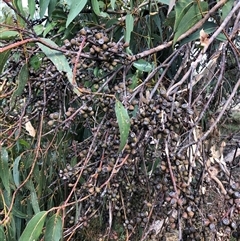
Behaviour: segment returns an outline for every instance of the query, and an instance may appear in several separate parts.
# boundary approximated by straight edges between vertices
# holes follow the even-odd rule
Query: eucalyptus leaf
[[[208,4],[205,2],[199,2],[199,4],[194,2],[194,4],[189,8],[187,12],[182,18],[179,23],[179,24],[176,29],[176,32],[174,36],[173,44],[174,46],[180,36],[187,31],[193,26],[201,19],[202,19],[202,14],[204,14],[207,12],[208,8]],[[200,4],[201,9],[200,11],[199,6]]]
[[[85,6],[87,2],[87,0],[72,0],[72,3],[70,7],[70,11],[67,18],[66,27],[70,26],[69,25],[76,17],[82,10]]]
[[[145,72],[149,72],[153,69],[153,65],[150,63],[142,59],[139,60],[133,63],[133,66],[139,70]]]
[[[62,235],[62,220],[60,215],[59,214],[55,214],[47,221],[45,234],[44,239],[46,241],[59,241],[61,239]]]
[[[38,200],[34,185],[32,181],[30,179],[27,183],[27,185],[26,185],[29,190],[30,190],[31,204],[35,214],[39,213],[40,211]]]
[[[40,13],[40,18],[43,18],[44,14],[45,14],[47,9],[50,2],[50,0],[41,0],[39,1]]]
[[[120,101],[116,100],[115,107],[115,112],[117,119],[118,124],[120,133],[120,142],[119,151],[123,150],[124,146],[126,145],[129,134],[130,128],[130,118],[127,111],[124,107]]]
[[[57,4],[57,0],[50,0],[50,2],[48,8],[48,16],[52,16],[51,15],[55,8]]]
[[[0,28],[0,40],[10,40],[14,38],[20,34],[16,31],[11,31],[10,29],[10,31],[5,28]]]
[[[31,220],[29,221],[20,238],[19,237],[19,241],[34,241],[38,240],[39,237],[42,232],[42,230],[47,214],[47,212],[45,211],[41,211],[33,216]]]
[[[234,5],[234,1],[236,0],[229,0],[227,1],[226,1],[224,5],[222,7],[221,21],[225,20],[225,19],[231,10]]]
[[[10,180],[9,169],[9,158],[7,149],[2,147],[1,153],[0,164],[0,178],[2,181],[2,183],[8,194],[10,193]]]
[[[2,225],[0,225],[0,240],[3,241],[7,241],[6,238],[4,230],[4,226]]]
[[[69,82],[72,83],[72,71],[69,64],[67,59],[63,53],[59,51],[52,49],[40,43],[37,43],[38,45],[44,53],[53,63],[56,67],[59,72],[65,72],[67,75]],[[44,38],[42,38],[42,40],[54,47],[58,47],[52,40]]]
[[[131,34],[133,30],[134,24],[134,19],[132,15],[133,14],[127,14],[125,22],[126,22],[126,27],[125,38],[125,42],[126,42],[130,43],[131,38]]]
[[[175,32],[178,27],[182,19],[185,15],[191,6],[192,6],[193,2],[192,0],[184,0],[180,1],[177,1],[175,8],[175,17],[174,30]]]
[[[21,159],[21,156],[19,156],[14,160],[13,165],[13,176],[14,182],[17,188],[18,186],[19,188],[20,182],[20,178],[19,167],[19,163]]]
[[[34,17],[35,9],[36,5],[35,0],[28,0],[28,5],[29,13],[32,20]]]
[[[98,16],[104,17],[105,18],[110,16],[106,13],[101,11],[100,9],[100,5],[98,0],[91,0],[92,7],[95,14]]]
[[[0,54],[0,75],[2,73],[4,66],[6,63],[8,59],[10,52],[10,50],[6,50],[8,51],[5,51],[1,53]]]
[[[42,34],[44,30],[44,26],[41,24],[33,26],[33,28],[35,32],[38,36]]]

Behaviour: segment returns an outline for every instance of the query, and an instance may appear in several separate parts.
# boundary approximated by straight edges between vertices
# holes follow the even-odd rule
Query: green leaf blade
[[[174,46],[180,36],[187,31],[193,26],[200,20],[202,19],[202,14],[206,13],[208,6],[206,2],[200,2],[201,11],[199,8],[198,4],[196,3],[191,6],[188,10],[187,12],[182,18],[179,23],[179,25],[176,30],[176,32],[174,36],[173,44]]]
[[[47,241],[59,241],[61,239],[62,235],[62,223],[61,216],[57,214],[54,214],[47,222],[46,226],[46,230],[44,240]]]
[[[13,164],[13,176],[14,182],[17,188],[18,186],[19,188],[20,182],[20,174],[18,169],[20,160],[21,160],[21,156],[18,156],[15,160]]]
[[[133,30],[134,24],[134,19],[132,15],[133,14],[127,14],[125,22],[126,24],[125,40],[125,42],[131,43],[130,42],[131,38],[131,34]]]
[[[35,8],[35,4],[36,6],[35,0],[28,0],[28,5],[29,13],[32,20],[34,18]]]
[[[97,0],[91,0],[92,7],[94,12],[97,16],[100,16],[104,18],[109,17],[109,15],[107,13],[103,12],[100,10],[99,1]]]
[[[183,0],[181,1],[177,1],[175,8],[176,15],[175,18],[174,30],[175,32],[178,27],[182,19],[192,5],[193,1],[191,0]]]
[[[33,217],[28,223],[21,236],[19,239],[19,241],[34,241],[38,240],[39,237],[42,231],[43,226],[47,215],[46,216],[47,212],[46,211],[42,211],[33,216]]]
[[[50,0],[41,0],[39,1],[40,11],[40,18],[43,18],[44,14],[45,14],[47,9],[50,2]]]
[[[9,158],[8,153],[6,149],[7,148],[2,148],[1,152],[0,167],[0,178],[2,181],[3,185],[5,188],[8,194],[10,193],[10,186],[9,177],[10,179],[9,170]]]
[[[64,54],[59,51],[52,49],[51,49],[40,43],[37,43],[38,45],[46,56],[51,60],[56,67],[59,72],[63,72],[67,73],[67,76],[70,83],[71,83],[72,79],[72,71],[66,57],[65,58]],[[52,40],[48,39],[42,38],[42,40],[54,47],[58,47]]]
[[[121,102],[117,100],[115,104],[115,113],[117,118],[118,126],[119,124],[120,138],[120,144],[119,151],[122,151],[127,142],[128,136],[129,136],[130,126],[130,118],[127,111],[124,107]]]
[[[69,25],[76,17],[82,10],[85,6],[87,2],[87,0],[73,0],[71,5],[70,8],[70,13],[69,11],[68,17],[66,23],[66,27],[70,26]]]
[[[1,74],[4,68],[4,66],[8,59],[10,52],[10,50],[6,51],[5,51],[1,53],[0,54],[0,74]]]
[[[236,0],[229,0],[223,5],[222,10],[221,21],[224,21],[227,16],[231,10],[234,5],[234,1]]]
[[[145,60],[141,59],[133,63],[133,66],[137,69],[143,72],[149,72],[153,69],[153,65]]]

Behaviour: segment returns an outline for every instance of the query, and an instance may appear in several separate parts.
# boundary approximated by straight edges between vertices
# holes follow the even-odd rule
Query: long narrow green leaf
[[[57,0],[50,0],[50,2],[48,8],[48,16],[52,16],[51,15],[55,8],[57,4]]]
[[[57,214],[55,214],[47,221],[45,234],[44,239],[46,241],[59,241],[61,239],[62,235],[62,223],[61,216]]]
[[[2,241],[6,241],[6,238],[3,226],[1,224],[0,229],[0,240]]]
[[[14,206],[12,211],[14,212],[12,212],[14,216],[15,216],[21,219],[26,219],[30,217],[26,214],[25,214],[16,208]]]
[[[21,236],[19,240],[20,241],[36,241],[40,235],[42,231],[43,226],[47,215],[47,212],[46,211],[42,211],[33,216],[33,217],[28,223]]]
[[[82,10],[85,6],[87,2],[87,0],[72,0],[72,3],[70,7],[70,12],[69,12],[66,24],[66,27],[70,26],[69,25]]]
[[[236,0],[228,0],[223,6],[222,8],[221,21],[225,20],[225,19],[231,10],[234,5],[234,1]]]
[[[134,24],[134,19],[132,15],[133,14],[127,14],[126,18],[125,22],[126,20],[126,29],[125,38],[125,42],[131,43],[130,42],[131,38],[131,34],[133,30]]]
[[[6,51],[5,51],[1,53],[0,54],[0,74],[1,74],[5,64],[7,62],[10,52],[10,50]]]
[[[35,0],[28,0],[28,5],[29,13],[32,20],[34,18],[35,8],[36,5]]]
[[[177,26],[176,32],[174,36],[173,45],[174,45],[180,36],[187,31],[193,26],[201,19],[202,19],[202,14],[204,14],[207,12],[208,6],[206,2],[199,2],[199,4],[195,3],[191,6],[187,12],[182,18],[180,22],[178,28]],[[201,10],[199,8],[199,7],[200,4]]]
[[[63,72],[67,73],[68,80],[69,80],[71,84],[72,79],[72,71],[69,64],[67,59],[64,55],[64,54],[59,51],[51,49],[40,43],[38,43],[38,45],[44,53],[53,63],[56,67],[59,72]],[[42,38],[42,40],[54,47],[58,47],[52,40],[48,39]]]
[[[21,156],[18,156],[15,160],[13,164],[13,176],[14,182],[17,187],[19,187],[20,183],[20,176],[18,168],[19,167],[19,163],[21,159]]]
[[[1,152],[0,167],[0,178],[2,181],[3,185],[5,188],[8,194],[9,192],[10,194],[10,188],[9,175],[10,177],[9,172],[9,163],[8,165],[9,158],[8,153],[6,149],[7,148],[2,148]]]
[[[98,16],[104,17],[105,18],[110,16],[107,14],[108,13],[103,12],[100,10],[99,1],[97,0],[91,0],[92,6],[94,13]]]
[[[175,18],[174,31],[176,31],[182,19],[192,5],[193,3],[193,1],[191,0],[183,0],[181,1],[177,1],[175,8]]]
[[[133,66],[139,70],[143,72],[150,72],[153,68],[154,66],[150,63],[145,60],[140,59],[140,60],[137,61],[133,63]]]
[[[22,93],[28,80],[29,76],[28,64],[24,64],[21,69],[18,76],[18,85],[14,92],[13,93],[11,97],[10,104],[11,108],[15,105],[15,101],[18,95],[19,97]]]
[[[41,0],[39,1],[40,11],[40,18],[42,18],[46,12],[47,9],[49,4],[50,0]]]
[[[0,40],[9,40],[15,38],[18,34],[19,36],[19,32],[15,31],[11,31],[11,30],[9,31],[5,28],[0,28]]]
[[[37,196],[34,186],[33,182],[30,180],[29,182],[28,180],[26,187],[27,185],[27,187],[30,191],[31,200],[31,204],[35,214],[39,213],[40,211],[40,209]]]
[[[120,135],[120,144],[119,151],[121,151],[124,147],[126,145],[129,134],[130,128],[130,118],[127,111],[124,107],[121,102],[117,100],[115,104],[115,111],[119,127]]]

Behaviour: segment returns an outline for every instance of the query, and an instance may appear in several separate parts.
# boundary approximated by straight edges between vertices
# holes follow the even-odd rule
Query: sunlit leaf
[[[42,18],[46,12],[47,9],[49,4],[50,0],[41,0],[39,1],[40,13],[40,18]]]
[[[10,52],[10,50],[6,51],[5,51],[1,53],[0,54],[0,75],[2,73],[4,66],[8,59]]]
[[[19,163],[21,159],[21,156],[19,156],[14,160],[13,167],[13,176],[14,182],[17,187],[19,187],[20,183],[20,178],[19,167]]]
[[[9,176],[10,176],[9,173],[9,161],[8,150],[7,152],[6,148],[2,148],[1,152],[0,167],[0,178],[2,181],[3,185],[7,191],[9,193],[10,193],[10,189]]]
[[[120,142],[119,151],[123,150],[124,146],[126,145],[129,134],[130,128],[130,118],[127,111],[124,107],[120,101],[116,100],[115,107],[115,112],[117,119],[118,124],[120,133]]]
[[[32,125],[30,121],[28,121],[25,123],[25,127],[27,131],[30,136],[35,137],[36,133],[36,131]]]
[[[72,0],[72,3],[70,7],[70,11],[67,18],[66,27],[68,27],[68,26],[75,18],[82,10],[85,6],[87,2],[87,0]]]
[[[44,239],[46,241],[59,241],[61,239],[62,235],[62,220],[60,215],[56,214],[55,214],[47,221],[45,234]]]
[[[22,93],[28,80],[29,76],[28,64],[24,64],[21,69],[18,75],[18,80],[17,87],[13,93],[10,100],[10,106],[12,109],[15,104],[15,102],[18,95],[19,97]]]
[[[47,212],[46,211],[42,211],[33,216],[33,217],[28,223],[21,236],[19,239],[19,241],[34,241],[38,240],[39,237],[42,231],[43,226],[47,215]]]

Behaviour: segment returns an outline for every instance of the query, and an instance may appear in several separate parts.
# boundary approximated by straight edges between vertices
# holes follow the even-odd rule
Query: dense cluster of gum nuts
[[[45,122],[47,130],[68,130],[77,138],[69,147],[68,162],[77,157],[77,164],[73,166],[69,164],[59,171],[59,177],[66,188],[66,192],[71,191],[80,173],[82,177],[77,184],[73,201],[77,199],[81,200],[79,214],[76,220],[75,209],[70,207],[67,218],[69,227],[78,227],[77,236],[81,237],[84,229],[90,229],[94,219],[100,219],[107,225],[110,219],[130,232],[133,240],[138,240],[141,232],[147,234],[146,240],[162,240],[166,233],[177,229],[181,226],[184,240],[200,240],[205,235],[213,236],[219,233],[227,237],[239,235],[239,224],[237,219],[240,211],[240,191],[239,182],[227,187],[228,193],[220,203],[213,200],[220,195],[214,182],[205,178],[204,167],[196,160],[196,165],[190,168],[189,158],[185,149],[179,153],[179,149],[189,141],[189,132],[193,129],[192,122],[195,113],[187,104],[182,95],[168,96],[164,90],[160,90],[150,99],[143,99],[139,93],[132,98],[131,78],[123,82],[121,67],[127,64],[132,59],[123,50],[129,45],[121,41],[117,42],[112,41],[104,31],[97,29],[82,29],[76,37],[70,40],[65,40],[63,49],[72,66],[77,65],[76,80],[79,86],[84,86],[94,92],[101,88],[103,95],[84,94],[78,97],[71,93],[71,87],[63,74],[59,74],[54,66],[46,58],[39,70],[30,72],[30,78],[31,84],[25,88],[23,95],[18,98],[19,102],[27,96],[29,102],[26,108],[26,113],[32,116],[38,112],[45,111]],[[108,95],[117,95],[120,100],[128,100],[125,105],[131,119],[130,133],[127,143],[123,152],[118,152],[120,141],[119,128],[114,110],[115,100]],[[79,129],[83,129],[89,133],[87,138],[79,140],[77,137]],[[85,41],[80,58],[76,64],[76,55],[85,37]],[[151,227],[158,221],[165,221],[160,231]],[[213,194],[207,195],[202,193],[199,187],[204,188]],[[116,73],[114,78],[105,85],[107,79],[112,73]],[[208,201],[209,205],[208,210],[203,210],[201,206],[206,206]],[[113,174],[116,164],[120,167],[117,172]],[[17,106],[12,112],[16,113],[21,109]],[[152,90],[145,87],[144,92]],[[120,238],[115,234],[115,240]]]

